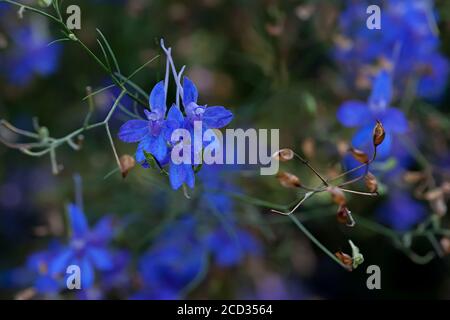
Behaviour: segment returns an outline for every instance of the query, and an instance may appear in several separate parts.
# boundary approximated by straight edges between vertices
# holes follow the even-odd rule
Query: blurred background
[[[180,299],[262,299],[409,298],[450,299],[450,272],[447,255],[450,251],[450,230],[446,214],[450,190],[449,109],[450,1],[413,0],[371,1],[218,0],[166,1],[159,0],[76,1],[81,9],[81,30],[74,32],[92,51],[101,56],[96,28],[100,29],[113,48],[123,73],[128,75],[145,62],[159,55],[132,79],[148,94],[165,73],[165,59],[158,40],[164,38],[178,67],[187,65],[185,73],[196,83],[202,104],[227,106],[235,116],[228,128],[280,128],[280,146],[290,148],[303,155],[322,173],[331,178],[356,164],[346,151],[350,145],[365,150],[376,117],[382,116],[392,129],[388,141],[371,168],[378,181],[380,197],[347,196],[357,226],[350,228],[336,221],[336,207],[327,194],[319,194],[305,202],[295,215],[330,252],[352,252],[347,240],[351,239],[364,254],[364,264],[349,273],[314,245],[289,218],[271,213],[269,208],[292,203],[302,193],[282,186],[274,176],[262,176],[252,167],[206,166],[196,175],[196,186],[187,200],[182,190],[174,191],[159,170],[135,166],[124,180],[119,172],[104,128],[97,128],[76,136],[79,152],[64,144],[55,151],[61,173],[53,175],[49,154],[37,158],[21,153],[16,144],[29,143],[31,138],[16,133],[5,125],[0,126],[0,136],[9,146],[0,144],[0,298],[7,299]],[[29,133],[46,127],[51,137],[62,137],[82,126],[89,109],[86,87],[98,90],[112,83],[108,74],[74,40],[48,44],[63,36],[57,24],[28,10],[18,15],[18,6],[0,2],[0,118]],[[111,131],[119,155],[134,155],[136,145],[126,144],[117,139],[118,128],[136,111],[141,115],[144,109],[126,98],[111,120]],[[64,275],[55,266],[62,255],[81,260],[83,276],[89,284],[79,291],[66,290]],[[392,98],[384,102],[397,109],[374,110],[370,99],[375,77],[384,69],[392,75]],[[92,121],[103,121],[120,90],[112,86],[94,96]],[[304,166],[296,162],[281,165],[283,169],[296,174],[306,186],[321,182]],[[366,289],[366,267],[377,264],[381,269],[381,290]],[[369,30],[366,25],[368,4],[381,6],[381,30]],[[90,229],[80,249],[73,239],[85,216]],[[359,113],[348,110],[348,104],[357,101],[366,108]],[[38,0],[25,3],[53,14],[53,7],[43,8]],[[64,12],[70,1],[61,3],[63,17],[69,16]],[[77,199],[77,190],[83,194],[83,206]]]

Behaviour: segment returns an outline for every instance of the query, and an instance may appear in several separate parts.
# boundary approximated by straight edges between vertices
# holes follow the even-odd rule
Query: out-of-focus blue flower
[[[222,267],[227,267],[234,266],[240,263],[246,255],[255,255],[260,254],[262,250],[259,242],[248,232],[233,226],[231,230],[226,230],[222,227],[217,228],[208,234],[205,238],[205,242],[213,257],[215,262]]]
[[[129,143],[139,143],[136,153],[136,159],[139,163],[143,163],[145,160],[145,156],[144,151],[150,153],[159,161],[163,161],[166,157],[168,149],[163,130],[165,120],[166,108],[166,95],[163,81],[160,81],[152,90],[149,99],[149,103],[151,112],[144,110],[147,120],[130,120],[123,124],[119,131],[119,138],[123,141]]]
[[[9,82],[14,85],[21,86],[25,86],[32,80],[35,75],[48,76],[54,73],[58,66],[62,50],[62,46],[58,44],[47,45],[53,40],[49,36],[46,22],[37,20],[29,25],[21,26],[17,28],[11,28],[9,34],[10,40],[10,45],[5,52],[1,55],[0,64],[0,70]]]
[[[65,274],[66,270],[69,265],[76,265],[80,267],[82,287],[87,288],[93,286],[95,275],[95,270],[104,271],[109,271],[113,269],[114,263],[112,252],[108,246],[114,235],[113,221],[111,217],[105,217],[100,220],[93,229],[89,229],[86,218],[81,208],[71,203],[68,208],[69,213],[71,230],[72,234],[69,243],[62,248],[59,253],[51,262],[49,266],[49,270],[51,274]]]
[[[397,189],[390,194],[388,200],[378,207],[376,211],[378,219],[382,222],[399,231],[405,231],[409,230],[417,224],[424,220],[426,216],[427,210],[425,206],[412,198],[410,194]]]
[[[353,138],[352,143],[354,146],[368,152],[374,150],[368,150],[372,145],[372,138],[373,128],[377,120],[381,121],[386,131],[386,136],[384,141],[377,149],[379,159],[385,158],[390,154],[392,142],[395,134],[402,134],[407,132],[408,128],[408,123],[406,118],[402,111],[394,107],[390,107],[390,103],[392,99],[392,80],[390,74],[385,71],[381,71],[374,81],[372,92],[367,102],[355,101],[348,101],[343,103],[338,110],[337,115],[338,120],[345,126],[360,128]]]
[[[366,67],[376,65],[385,60],[395,68],[395,84],[397,89],[403,91],[411,80],[418,79],[417,93],[423,98],[438,99],[443,92],[449,73],[449,63],[438,51],[439,47],[439,41],[435,27],[436,19],[433,7],[433,0],[396,0],[383,2],[381,13],[381,30],[369,30],[366,26],[366,20],[368,16],[366,12],[368,5],[377,3],[362,0],[360,1],[351,1],[347,7],[342,13],[339,21],[343,36],[337,43],[335,57],[355,80],[366,79],[370,74],[364,73],[371,68]]]

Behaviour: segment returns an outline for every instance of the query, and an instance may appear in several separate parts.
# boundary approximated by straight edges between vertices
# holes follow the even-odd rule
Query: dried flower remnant
[[[347,201],[344,193],[340,188],[334,187],[329,187],[327,191],[331,194],[332,200],[334,203],[340,206],[346,206]]]
[[[285,148],[276,152],[272,157],[277,160],[282,162],[286,162],[291,160],[294,158],[294,154],[293,150],[286,148]]]
[[[357,161],[365,164],[369,163],[369,158],[367,154],[361,150],[354,148],[350,148],[350,150],[349,150],[352,155]]]
[[[442,237],[440,241],[441,246],[445,254],[448,255],[450,254],[450,238],[446,237]]]
[[[136,163],[135,158],[127,154],[120,156],[120,164],[122,176],[124,178],[126,178],[129,173],[135,166]]]
[[[364,179],[365,183],[366,186],[370,193],[377,193],[378,191],[378,183],[376,177],[370,172],[368,172],[365,177]]]
[[[302,186],[298,177],[292,174],[287,172],[282,171],[277,174],[277,178],[281,185],[286,188],[298,188]]]
[[[373,132],[373,145],[376,147],[380,145],[381,145],[385,138],[386,132],[385,134],[385,130],[382,124],[379,120],[377,120]]]
[[[339,260],[340,261],[347,267],[351,270],[353,262],[352,257],[349,255],[341,251],[337,252],[336,251],[335,255]]]
[[[337,221],[342,224],[347,225],[345,226],[351,227],[355,226],[356,223],[352,215],[351,216],[351,211],[345,206],[341,206],[338,208],[337,215]]]

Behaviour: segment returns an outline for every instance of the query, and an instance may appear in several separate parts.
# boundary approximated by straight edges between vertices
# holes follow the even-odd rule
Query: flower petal
[[[345,126],[350,127],[360,126],[368,123],[372,118],[370,110],[367,105],[368,104],[358,101],[350,100],[342,104],[338,110],[337,115],[338,120]]]
[[[145,155],[143,151],[150,152],[150,144],[151,144],[153,140],[150,134],[146,136],[142,140],[138,145],[135,156],[137,162],[142,163],[145,161]]]
[[[383,70],[378,74],[373,83],[372,91],[369,100],[369,104],[375,111],[379,111],[385,108],[390,104],[392,97],[392,80],[390,74],[386,71]]]
[[[152,90],[149,98],[150,108],[152,111],[157,113],[161,115],[161,117],[164,117],[166,112],[166,98],[164,81],[160,81],[160,82],[156,84]]]
[[[148,121],[142,120],[130,120],[123,124],[119,130],[119,134],[118,135],[121,140],[128,143],[132,143],[137,142],[143,139],[149,132]]]
[[[188,77],[184,77],[183,88],[183,103],[185,107],[192,103],[192,102],[197,103],[198,95],[198,93],[197,89],[195,85]]]
[[[380,121],[382,122],[383,126],[387,132],[396,133],[400,133],[398,134],[405,133],[408,129],[408,122],[403,112],[400,110],[396,108],[389,108],[383,116],[381,120]]]
[[[171,162],[170,164],[169,171],[169,177],[172,189],[176,190],[180,188],[183,184],[185,182],[186,176],[186,172],[185,165],[183,164],[175,164]]]
[[[68,267],[69,263],[72,258],[74,253],[73,252],[70,248],[67,247],[59,253],[54,259],[52,259],[48,266],[48,273],[53,276],[53,275],[65,273],[67,267]]]
[[[166,156],[168,149],[166,141],[163,134],[162,133],[156,137],[152,137],[152,140],[149,146],[149,152],[159,161],[163,161]]]
[[[83,257],[81,261],[81,265],[79,265],[81,273],[81,287],[85,289],[89,288],[93,285],[94,281],[94,271],[92,263],[89,260],[87,256]]]
[[[82,210],[77,206],[73,204],[69,204],[68,209],[70,226],[73,237],[82,237],[86,235],[86,234],[89,230],[88,224],[85,216]]]
[[[212,106],[214,107],[210,107],[206,108],[202,118],[204,123],[205,123],[208,128],[221,128],[227,125],[232,121],[233,117],[233,116],[232,112],[225,108],[221,106]]]
[[[98,247],[92,246],[87,249],[87,254],[97,269],[103,271],[111,270],[113,267],[113,258],[109,251],[106,249]]]

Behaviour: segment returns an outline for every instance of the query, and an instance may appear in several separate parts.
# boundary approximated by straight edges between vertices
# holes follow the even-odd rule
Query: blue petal
[[[86,235],[86,234],[89,230],[88,224],[85,216],[81,209],[77,206],[73,204],[69,204],[68,208],[69,214],[70,223],[71,231],[73,235],[73,237],[82,237]]]
[[[385,128],[386,132],[397,133],[402,134],[400,133],[405,133],[408,129],[408,122],[403,112],[396,108],[389,108],[380,120]]]
[[[160,82],[156,84],[152,90],[149,98],[150,108],[153,112],[159,113],[162,117],[165,115],[166,111],[166,96],[165,92],[164,81],[160,81]]]
[[[135,157],[137,162],[142,163],[145,161],[145,156],[143,151],[150,152],[150,144],[151,144],[153,139],[152,139],[150,135],[147,135],[147,136],[143,138],[141,142],[140,142],[136,151]]]
[[[227,125],[232,121],[233,117],[233,116],[232,112],[225,108],[221,106],[213,106],[215,107],[210,107],[206,108],[202,119],[208,128],[221,128]]]
[[[82,289],[90,288],[93,285],[94,281],[94,270],[92,264],[87,257],[83,257],[81,261],[81,264],[79,265],[81,273],[81,285]]]
[[[192,102],[197,103],[198,96],[198,92],[196,87],[194,83],[187,77],[184,77],[183,90],[183,103],[185,107],[192,103]]]
[[[183,164],[175,164],[171,162],[170,164],[169,171],[169,177],[171,185],[171,187],[175,190],[179,189],[183,184],[186,178],[186,174],[185,165]]]
[[[57,280],[53,278],[50,276],[39,276],[34,285],[35,289],[36,288],[37,292],[44,294],[48,294],[57,293],[60,289],[60,285]]]
[[[69,260],[73,258],[74,253],[70,248],[66,248],[66,249],[60,252],[49,264],[49,274],[52,275],[58,274],[65,273],[66,269],[69,265]]]
[[[184,117],[182,113],[179,108],[175,105],[172,105],[172,106],[169,110],[163,129],[163,133],[164,137],[167,141],[171,141],[171,136],[174,130],[179,129],[177,128],[182,128],[184,124]]]
[[[194,188],[195,184],[195,175],[191,165],[187,164],[183,165],[185,166],[186,176],[185,181],[186,185],[192,189]]]
[[[377,76],[374,81],[372,90],[371,94],[369,98],[369,103],[372,108],[373,105],[375,109],[383,108],[388,106],[391,101],[392,97],[392,82],[390,74],[386,71],[381,71]]]
[[[370,125],[363,128],[357,132],[354,136],[352,140],[352,145],[357,148],[362,150],[368,154],[370,158],[374,150],[373,147],[373,126]],[[387,131],[385,138],[382,144],[377,147],[377,160],[383,160],[390,156],[392,151],[391,149],[392,145],[392,135]]]
[[[168,149],[166,141],[163,134],[162,133],[156,137],[152,137],[151,142],[149,146],[149,152],[159,161],[161,161],[165,159]]]
[[[119,134],[118,135],[121,140],[128,143],[132,143],[137,142],[143,139],[149,132],[148,121],[142,120],[130,120],[123,124],[119,130]]]
[[[87,249],[87,254],[97,269],[103,271],[111,270],[113,267],[113,259],[111,255],[108,250],[98,247],[94,247],[92,246]]]
[[[93,229],[90,234],[90,236],[89,240],[97,245],[103,245],[109,242],[113,237],[115,233],[115,229],[114,227],[115,223],[114,218],[110,216],[106,216],[99,221]]]
[[[338,120],[345,126],[350,127],[361,126],[366,124],[372,120],[371,112],[366,103],[361,102],[351,100],[353,101],[348,101],[343,103],[338,110],[337,115]]]

